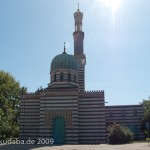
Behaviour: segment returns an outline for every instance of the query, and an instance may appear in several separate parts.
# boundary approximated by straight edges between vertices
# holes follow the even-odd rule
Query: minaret
[[[76,59],[79,64],[78,78],[78,82],[80,86],[80,91],[83,92],[85,91],[85,70],[86,58],[84,54],[83,45],[84,36],[84,32],[82,32],[82,24],[83,14],[84,13],[80,12],[79,8],[79,4],[78,3],[78,8],[76,12],[74,13],[75,25],[75,32],[73,33],[74,43],[74,55]]]
[[[83,44],[84,36],[84,32],[82,32],[82,24],[83,14],[84,13],[80,12],[79,8],[79,4],[78,3],[78,8],[76,12],[74,13],[75,25],[75,32],[73,33],[74,41],[74,55],[81,55],[79,56],[83,55]]]

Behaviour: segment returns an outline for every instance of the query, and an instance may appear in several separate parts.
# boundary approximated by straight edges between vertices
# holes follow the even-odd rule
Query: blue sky
[[[85,75],[86,90],[105,90],[105,99],[108,103],[107,105],[137,104],[144,99],[147,99],[150,94],[150,58],[149,60],[150,52],[150,8],[149,10],[150,0],[120,0],[120,4],[114,12],[111,6],[105,3],[106,0],[94,0],[90,1],[84,0],[80,0],[80,10],[84,13],[83,24],[83,30],[85,34],[84,49],[87,59]],[[0,69],[9,72],[19,81],[21,85],[27,87],[29,92],[34,92],[39,86],[46,87],[50,80],[50,64],[53,57],[63,52],[63,42],[67,42],[67,51],[69,54],[73,54],[73,43],[74,21],[73,14],[77,9],[78,0],[0,0]]]

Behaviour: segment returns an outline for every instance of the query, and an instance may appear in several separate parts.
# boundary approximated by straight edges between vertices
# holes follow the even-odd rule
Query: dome
[[[77,68],[77,63],[74,56],[72,55],[70,55],[65,52],[63,52],[63,53],[58,55],[54,57],[51,63],[51,71],[58,69],[66,69],[77,70],[78,66]]]

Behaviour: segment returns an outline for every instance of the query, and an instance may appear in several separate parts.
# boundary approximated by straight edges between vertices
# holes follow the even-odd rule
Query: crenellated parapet
[[[64,96],[73,95],[79,95],[79,88],[75,88],[77,87],[73,88],[48,88],[41,90],[43,91],[34,92],[30,92],[23,95],[21,95],[21,99],[40,99],[41,96],[53,96],[66,95]]]
[[[34,99],[38,98],[36,99],[40,98],[40,92],[31,92],[21,95],[21,99],[29,99],[34,98]]]
[[[80,97],[97,97],[104,98],[104,90],[93,90],[91,91],[87,91],[80,93]]]
[[[90,91],[86,91],[83,93],[104,93],[104,90],[92,90]]]

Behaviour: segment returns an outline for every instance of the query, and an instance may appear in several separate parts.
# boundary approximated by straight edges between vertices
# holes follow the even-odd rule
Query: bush
[[[109,133],[108,140],[109,138],[109,143],[112,144],[120,144],[131,143],[133,141],[134,135],[129,128],[122,126],[118,124],[114,123],[114,124],[108,127],[107,129]]]

